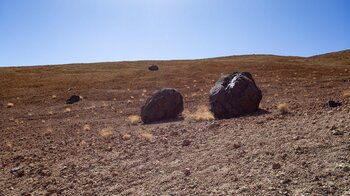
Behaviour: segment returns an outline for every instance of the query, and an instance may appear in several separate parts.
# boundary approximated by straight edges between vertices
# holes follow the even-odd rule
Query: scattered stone
[[[151,71],[156,71],[160,68],[156,65],[154,64],[152,64],[148,66],[148,69]]]
[[[21,177],[25,175],[23,174],[25,174],[23,169],[22,171],[20,167],[15,167],[11,169],[10,172],[11,173],[15,175],[17,177]]]
[[[165,88],[163,89],[155,92],[152,96],[147,99],[146,103],[142,106],[140,115],[142,120],[145,124],[163,120],[176,119],[183,110],[183,98],[181,94],[175,89],[169,88]]]
[[[182,146],[189,146],[191,143],[192,142],[186,139],[182,142]]]
[[[331,100],[330,100],[326,102],[325,106],[328,107],[332,107],[330,108],[337,107],[338,107],[342,105],[342,103],[340,102],[335,101]]]
[[[336,165],[336,169],[340,169],[345,172],[350,172],[350,164],[340,163]]]
[[[214,129],[219,127],[221,125],[219,123],[215,122],[214,122],[210,124],[208,128],[210,129]]]
[[[278,163],[274,163],[272,166],[272,169],[280,169],[281,167],[282,166]]]
[[[66,104],[72,104],[77,102],[80,101],[80,97],[76,95],[71,96],[68,100],[67,98]]]
[[[10,173],[15,173],[19,171],[20,171],[20,167],[13,167],[15,168],[11,168]]]
[[[210,105],[210,110],[214,115],[218,119],[223,119],[236,117],[254,112],[258,110],[259,104],[262,98],[262,94],[261,90],[257,87],[255,82],[250,73],[246,72],[235,72],[235,73],[222,76],[215,84],[210,91],[209,99]]]
[[[14,107],[14,103],[8,103],[7,106],[7,108],[11,108]]]
[[[291,183],[291,179],[287,179],[289,178],[282,180],[281,183],[283,184],[287,184]]]
[[[332,135],[340,136],[345,134],[343,133],[345,132],[338,130],[333,130],[331,131]]]
[[[241,144],[237,143],[235,143],[234,145],[233,143],[233,148],[237,149],[241,147]]]
[[[191,173],[191,172],[189,168],[185,168],[185,170],[183,172],[185,176],[189,176]]]

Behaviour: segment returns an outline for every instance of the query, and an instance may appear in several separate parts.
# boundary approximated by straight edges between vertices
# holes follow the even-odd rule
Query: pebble
[[[189,176],[191,173],[191,172],[189,168],[185,168],[185,170],[183,172],[185,176]]]
[[[190,141],[186,139],[186,141],[185,139],[182,143],[182,146],[189,146],[191,143],[191,141]]]
[[[331,133],[332,131],[332,135],[336,135],[339,136],[344,134],[345,133],[339,130],[332,130]]]
[[[272,166],[272,169],[280,169],[281,167],[282,166],[278,163],[274,163]]]

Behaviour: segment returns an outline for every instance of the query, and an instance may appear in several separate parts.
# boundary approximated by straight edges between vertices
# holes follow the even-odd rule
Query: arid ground
[[[0,170],[0,195],[350,195],[350,50],[305,58],[264,55],[237,56],[198,60],[117,62],[8,68],[0,68]],[[145,100],[156,90],[166,87],[177,88],[183,95],[186,109],[193,113],[200,107],[208,106],[208,92],[221,74],[249,70],[264,94],[258,113],[231,119],[198,121],[192,118],[169,122],[162,122],[148,125],[132,122],[127,118],[131,115],[138,115]],[[64,103],[73,94],[84,97],[81,101],[71,105]],[[323,106],[329,99],[343,103],[340,107],[331,108]],[[159,65],[159,71],[151,72],[147,66],[152,63]],[[286,115],[276,108],[279,103],[285,103]]]

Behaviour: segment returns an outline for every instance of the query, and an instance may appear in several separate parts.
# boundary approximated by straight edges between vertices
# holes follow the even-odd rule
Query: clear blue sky
[[[350,1],[346,0],[0,0],[0,66],[57,64],[68,63],[152,59],[187,59],[246,54],[270,54],[307,56],[350,48]]]

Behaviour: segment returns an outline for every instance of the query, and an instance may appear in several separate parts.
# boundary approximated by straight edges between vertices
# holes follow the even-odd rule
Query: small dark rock
[[[68,100],[67,98],[66,104],[72,104],[77,102],[80,101],[80,97],[76,95],[71,96]]]
[[[15,168],[11,168],[10,173],[15,173],[19,171],[20,171],[20,167],[13,167]]]
[[[278,163],[274,163],[272,166],[272,169],[280,169],[281,167],[282,166]]]
[[[235,143],[234,145],[233,143],[233,148],[235,148],[236,149],[241,147],[241,144],[237,143]]]
[[[186,168],[183,172],[185,176],[189,176],[191,173],[190,169],[188,168]]]
[[[190,141],[186,139],[186,141],[185,139],[182,143],[182,146],[189,146],[191,143],[191,141]]]
[[[156,65],[154,64],[152,64],[148,66],[148,69],[151,71],[156,71],[160,68]]]
[[[325,105],[327,106],[325,107],[332,107],[330,108],[337,107],[338,107],[342,105],[342,103],[340,102],[335,101],[331,100],[327,101]]]
[[[291,181],[291,179],[287,179],[289,178],[282,180],[282,184],[289,184]]]
[[[345,132],[343,132],[339,130],[332,130],[331,133],[332,131],[332,135],[340,136],[345,134],[343,133]]]

